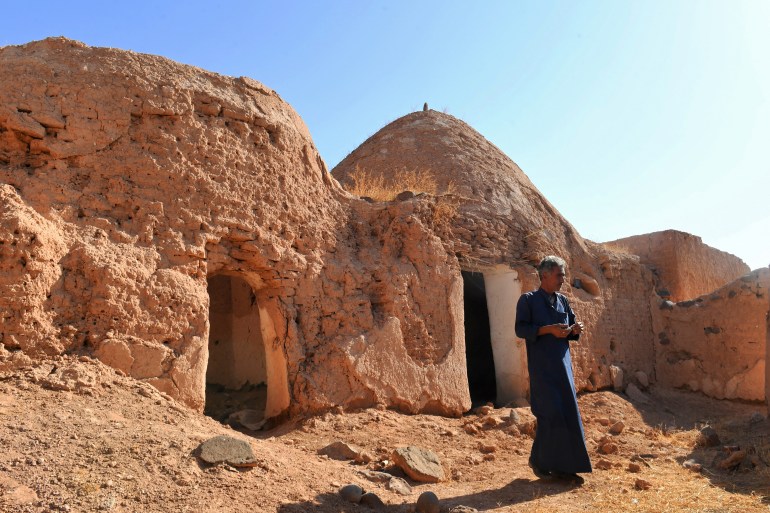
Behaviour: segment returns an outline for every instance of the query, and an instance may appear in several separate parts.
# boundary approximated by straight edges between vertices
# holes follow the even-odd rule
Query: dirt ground
[[[351,482],[377,494],[386,503],[378,511],[411,512],[420,493],[431,490],[440,498],[443,512],[461,504],[484,512],[662,511],[737,512],[770,511],[770,427],[764,405],[720,401],[681,391],[651,390],[650,404],[632,404],[624,395],[606,391],[580,396],[588,444],[595,470],[580,487],[534,476],[526,465],[531,438],[511,420],[511,409],[501,408],[456,418],[404,414],[375,409],[353,412],[329,412],[318,416],[291,420],[266,431],[241,433],[202,414],[192,412],[151,387],[121,375],[89,358],[64,357],[31,367],[0,372],[0,512],[74,511],[155,512],[366,512],[368,507],[343,501],[337,489]],[[389,461],[393,448],[414,444],[438,453],[449,479],[437,484],[422,484],[406,479],[413,487],[410,495],[401,495],[367,479],[360,470],[382,470],[404,477]],[[195,456],[199,443],[222,433],[248,440],[259,462],[256,467],[240,470],[226,465],[206,466]],[[360,446],[374,458],[367,465],[329,459],[316,451],[337,439]],[[695,447],[699,428],[707,423],[716,429],[722,443],[711,448]],[[740,449],[748,454],[737,468],[721,470],[718,462]],[[686,469],[682,463],[692,458],[704,466],[700,472]],[[598,454],[598,447],[609,442],[618,449],[614,454]],[[607,433],[618,420],[625,426],[617,436]]]

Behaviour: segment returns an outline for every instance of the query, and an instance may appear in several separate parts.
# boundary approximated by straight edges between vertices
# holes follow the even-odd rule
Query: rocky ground
[[[74,511],[161,512],[366,512],[368,506],[346,502],[337,491],[346,484],[356,484],[383,500],[377,511],[414,512],[417,499],[426,490],[439,496],[441,510],[488,511],[770,511],[770,427],[764,405],[711,400],[700,395],[675,391],[648,390],[649,403],[631,403],[626,396],[605,391],[584,395],[579,399],[595,470],[580,487],[548,479],[537,479],[526,466],[532,425],[527,409],[483,408],[461,418],[401,414],[377,409],[354,412],[329,412],[320,416],[291,420],[266,431],[243,433],[189,410],[149,386],[126,377],[90,359],[68,357],[0,373],[0,512]],[[393,463],[393,450],[410,444],[433,451],[439,458],[446,480],[435,484],[415,482]],[[251,467],[237,468],[227,464],[207,465],[198,456],[199,444],[220,434],[248,441],[255,456]],[[335,441],[345,442],[360,454],[357,460],[337,460],[318,452]]]

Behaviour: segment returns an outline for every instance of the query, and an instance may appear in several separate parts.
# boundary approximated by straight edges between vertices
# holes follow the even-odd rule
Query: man
[[[539,290],[522,294],[517,305],[515,327],[516,335],[526,341],[530,387],[531,410],[537,419],[537,427],[529,461],[530,466],[538,477],[554,477],[580,484],[584,481],[577,473],[591,472],[592,468],[586,447],[583,428],[577,402],[569,348],[569,340],[578,340],[584,328],[583,323],[577,321],[566,297],[558,292],[564,283],[566,263],[562,258],[547,255],[540,263],[537,268],[541,284]]]

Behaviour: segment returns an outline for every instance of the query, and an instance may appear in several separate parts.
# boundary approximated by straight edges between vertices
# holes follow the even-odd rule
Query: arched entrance
[[[206,396],[205,413],[221,422],[251,430],[260,429],[270,412],[266,412],[271,381],[275,381],[275,369],[270,369],[271,360],[275,360],[275,336],[270,317],[260,309],[254,288],[244,279],[237,275],[219,274],[208,278],[208,291],[210,300],[209,319],[208,365],[206,375]]]

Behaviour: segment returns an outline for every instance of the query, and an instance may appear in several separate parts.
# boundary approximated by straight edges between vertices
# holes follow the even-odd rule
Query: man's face
[[[565,276],[565,270],[557,267],[542,273],[541,286],[546,292],[552,293],[560,290],[564,282]]]

